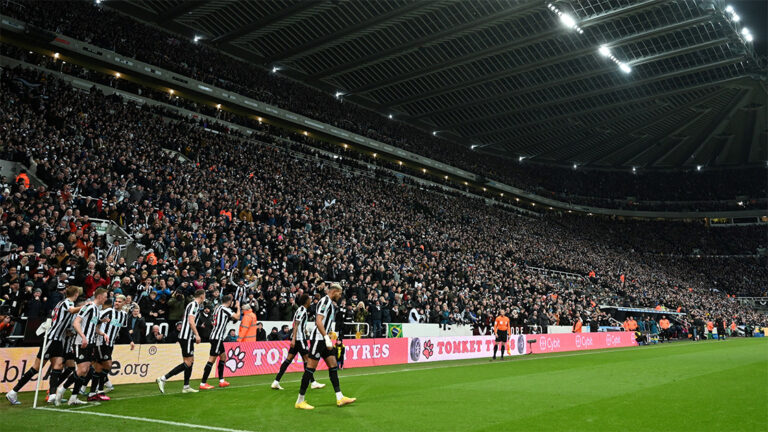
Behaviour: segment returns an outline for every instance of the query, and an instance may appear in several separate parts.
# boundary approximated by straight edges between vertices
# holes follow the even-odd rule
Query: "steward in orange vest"
[[[255,342],[257,339],[257,318],[250,305],[246,304],[242,306],[243,314],[238,334],[238,342]]]

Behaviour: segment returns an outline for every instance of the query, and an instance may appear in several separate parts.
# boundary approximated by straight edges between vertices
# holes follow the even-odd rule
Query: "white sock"
[[[275,385],[279,385],[279,381],[275,380],[274,380],[272,385],[274,386]]]
[[[221,378],[219,382],[221,383],[225,382],[225,379]]]
[[[109,379],[105,384],[105,387],[113,387],[113,385]]]
[[[344,396],[343,396],[342,392],[338,391],[340,392],[336,392],[336,396],[337,400],[341,400]]]
[[[13,390],[11,390],[6,394],[12,397],[16,397],[17,396],[17,392]]]
[[[166,381],[167,379],[165,375],[161,376],[159,379],[162,381]]]
[[[183,388],[186,389],[191,387],[188,385],[184,385]]]
[[[296,403],[298,404],[302,402],[304,402],[305,398],[305,396],[303,395],[299,395]]]

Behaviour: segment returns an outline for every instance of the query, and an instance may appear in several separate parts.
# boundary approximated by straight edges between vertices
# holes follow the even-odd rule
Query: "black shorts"
[[[224,345],[224,340],[211,340],[210,344],[211,346],[209,354],[211,357],[215,357],[219,356],[224,353],[225,349],[223,343]]]
[[[324,340],[310,341],[310,348],[309,357],[313,358],[318,360],[322,358],[324,359],[333,355],[332,349],[329,349],[326,345]]]
[[[65,344],[64,353],[64,357],[65,361],[69,361],[70,360],[74,361],[76,359],[75,354],[74,341],[68,340],[63,344]]]
[[[74,352],[75,360],[77,364],[88,362],[98,361],[96,355],[95,349],[96,347],[92,344],[87,345],[85,348],[82,348],[80,344],[76,344],[74,348]]]
[[[294,346],[289,349],[288,354],[296,355],[298,354],[302,356],[302,357],[308,354],[309,352],[307,348],[307,342],[305,341],[297,340],[294,345]]]
[[[43,346],[41,345],[37,354],[36,358],[40,358],[42,354],[44,360],[49,360],[56,357],[64,357],[64,353],[63,342],[56,340],[47,340],[46,352],[43,354]]]
[[[497,333],[496,341],[497,343],[501,342],[506,343],[508,340],[508,332],[504,330],[498,330]]]
[[[96,347],[96,353],[97,361],[107,361],[112,360],[113,347],[106,345],[101,345]]]
[[[178,341],[181,348],[182,353],[182,357],[194,357],[194,351],[195,339],[190,339],[186,340],[182,339]]]

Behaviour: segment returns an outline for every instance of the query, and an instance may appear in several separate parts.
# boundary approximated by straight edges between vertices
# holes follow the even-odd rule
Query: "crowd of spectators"
[[[201,334],[210,332],[210,311],[224,294],[243,284],[248,289],[247,301],[260,320],[290,320],[296,308],[295,299],[303,292],[318,296],[324,280],[340,281],[344,288],[339,322],[364,321],[379,332],[387,322],[419,321],[447,324],[484,324],[501,308],[516,309],[530,326],[567,325],[577,320],[606,320],[597,307],[601,304],[628,304],[641,307],[661,306],[699,316],[716,314],[751,323],[762,323],[767,319],[724,295],[731,292],[730,280],[743,276],[740,287],[751,291],[766,291],[765,259],[721,267],[723,286],[718,286],[697,267],[646,245],[668,231],[691,231],[677,240],[705,248],[720,248],[719,240],[711,243],[697,241],[703,227],[682,224],[670,227],[652,222],[632,224],[583,216],[527,218],[467,197],[456,197],[400,183],[391,175],[343,170],[320,158],[301,158],[274,139],[261,144],[232,134],[210,132],[195,121],[171,120],[156,108],[137,106],[118,97],[76,90],[54,75],[21,68],[3,69],[0,80],[5,96],[0,103],[1,159],[36,163],[36,174],[48,187],[27,187],[8,178],[0,201],[0,290],[5,315],[42,317],[51,309],[67,283],[84,287],[86,295],[101,286],[130,297],[130,325],[137,338],[158,336],[148,323],[174,328],[190,295],[198,288],[206,290],[207,298],[201,323]],[[142,253],[135,259],[127,260],[124,246],[98,234],[90,218],[110,219],[129,233]],[[534,272],[529,265],[590,275],[589,279],[568,280]],[[187,161],[165,152],[163,148],[179,149],[189,157]],[[739,228],[727,228],[738,242],[747,235]],[[626,249],[633,244],[641,253]]]
[[[214,44],[193,41],[145,24],[92,2],[72,1],[55,8],[48,7],[45,1],[9,2],[3,13],[40,27],[70,36],[208,83],[336,126],[449,164],[513,186],[572,203],[633,209],[737,209],[746,206],[764,207],[766,194],[765,167],[742,169],[735,175],[733,170],[712,170],[684,172],[648,172],[573,170],[569,168],[547,167],[486,155],[370,111],[359,108],[331,95],[320,92],[220,52]],[[686,201],[672,205],[671,201]]]

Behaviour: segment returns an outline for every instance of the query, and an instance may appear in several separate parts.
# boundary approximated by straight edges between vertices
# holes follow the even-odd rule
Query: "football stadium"
[[[768,0],[0,0],[0,395],[0,431],[16,431],[448,431],[768,431]]]

